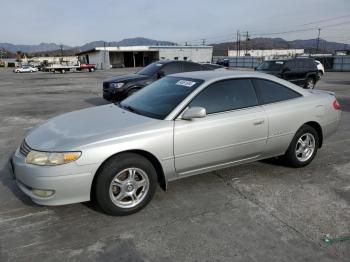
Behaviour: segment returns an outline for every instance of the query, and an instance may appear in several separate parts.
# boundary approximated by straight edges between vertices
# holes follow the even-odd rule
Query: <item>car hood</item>
[[[128,136],[156,128],[157,124],[165,121],[150,118],[135,114],[128,111],[124,110],[113,104],[89,108],[61,115],[51,119],[31,131],[25,139],[28,145],[35,150],[48,151],[65,151],[76,150],[89,144],[117,137]]]
[[[105,82],[122,82],[126,83],[132,81],[138,80],[142,80],[150,78],[149,76],[136,74],[128,74],[126,75],[122,75],[110,78],[104,81]]]

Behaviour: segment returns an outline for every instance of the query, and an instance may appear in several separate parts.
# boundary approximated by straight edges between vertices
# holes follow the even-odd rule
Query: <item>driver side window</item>
[[[181,71],[181,64],[179,63],[173,62],[171,63],[166,64],[162,67],[161,71],[165,72],[164,73],[164,75],[174,74],[176,73],[180,73]]]
[[[193,99],[189,105],[191,107],[204,107],[208,114],[216,113],[238,109],[250,107],[258,105],[258,101],[253,85],[249,79],[234,79],[228,80],[221,81],[214,83],[207,87],[202,91]]]

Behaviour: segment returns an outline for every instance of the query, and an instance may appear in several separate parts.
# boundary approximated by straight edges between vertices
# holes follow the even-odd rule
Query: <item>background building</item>
[[[212,60],[213,46],[121,46],[119,47],[97,47],[93,49],[78,53],[79,60],[84,63],[89,63],[96,64],[98,69],[106,69],[120,67],[143,67],[154,61],[161,60],[184,60],[196,62],[211,62]]]
[[[275,57],[292,57],[298,55],[304,54],[304,49],[270,49],[264,50],[252,49],[247,51],[248,56],[260,57],[264,57],[265,59],[269,59]],[[240,52],[237,52],[237,50],[229,50],[228,52],[228,56],[230,57],[241,56],[245,56],[245,50],[240,50]]]

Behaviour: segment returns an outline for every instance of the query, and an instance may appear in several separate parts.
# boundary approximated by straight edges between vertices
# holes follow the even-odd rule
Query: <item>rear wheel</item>
[[[308,125],[304,125],[298,130],[293,139],[286,153],[282,158],[287,164],[293,167],[303,167],[307,165],[312,161],[316,154],[319,146],[319,137],[317,131],[312,127]]]
[[[314,78],[310,77],[309,76],[306,80],[304,87],[307,89],[313,89],[315,85],[315,81]]]
[[[131,153],[127,153],[112,158],[106,162],[100,171],[96,180],[95,192],[97,202],[102,209],[108,214],[113,215],[128,215],[137,212],[147,205],[152,198],[155,192],[157,184],[157,176],[156,171],[152,164],[145,158],[137,154]]]

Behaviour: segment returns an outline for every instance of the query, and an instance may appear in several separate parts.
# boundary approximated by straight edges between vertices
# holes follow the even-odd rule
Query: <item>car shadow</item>
[[[105,105],[110,103],[112,103],[108,101],[101,97],[93,97],[85,99],[85,103],[86,102],[93,105],[97,106],[101,105]]]
[[[13,195],[25,205],[28,206],[36,206],[36,204],[27,196],[20,190],[16,183],[16,180],[11,176],[10,171],[9,163],[8,162],[1,168],[0,173],[0,182],[3,186],[11,191]]]
[[[277,157],[273,157],[275,158],[270,158],[262,160],[261,160],[258,162],[264,163],[269,165],[278,166],[288,167],[282,159]]]

